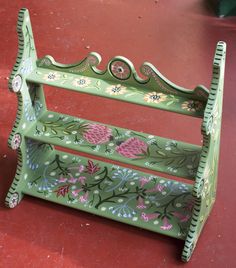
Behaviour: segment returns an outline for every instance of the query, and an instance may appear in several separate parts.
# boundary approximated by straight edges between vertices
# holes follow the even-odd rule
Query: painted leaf
[[[100,169],[101,168],[97,165],[99,164],[93,164],[95,163],[91,160],[88,160],[88,165],[86,167],[86,172],[90,174],[93,174],[99,171]]]
[[[69,184],[61,186],[56,190],[54,192],[58,193],[56,195],[57,197],[61,196],[65,197],[65,196],[69,191],[70,185]]]
[[[174,103],[174,101],[170,101],[165,104],[168,106]]]

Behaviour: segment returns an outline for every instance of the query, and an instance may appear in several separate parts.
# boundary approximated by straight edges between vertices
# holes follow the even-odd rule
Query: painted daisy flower
[[[119,84],[115,85],[112,85],[106,88],[106,92],[110,94],[111,95],[120,95],[126,93],[126,87],[122,86]]]
[[[202,107],[202,103],[198,101],[193,100],[189,100],[184,102],[183,102],[181,106],[182,108],[183,109],[184,109],[190,112],[195,112],[201,109]]]
[[[47,81],[52,81],[50,82],[55,81],[60,79],[60,74],[56,72],[48,72],[50,73],[45,74],[43,79]]]
[[[77,78],[72,81],[72,84],[76,87],[78,87],[83,88],[88,86],[89,84],[90,86],[91,80],[85,77],[80,77],[82,78]]]
[[[145,94],[144,99],[146,102],[151,103],[159,103],[165,101],[166,101],[167,97],[165,94],[156,92],[151,92],[147,94]]]

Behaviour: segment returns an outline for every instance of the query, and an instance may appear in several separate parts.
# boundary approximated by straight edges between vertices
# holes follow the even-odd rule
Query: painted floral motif
[[[32,102],[30,100],[26,100],[25,103],[24,107],[25,117],[27,121],[32,121],[36,120],[36,119],[39,115],[43,106],[41,102],[38,100],[37,99],[34,103],[34,106],[32,106]]]
[[[83,189],[75,189],[77,190],[72,190],[71,193],[73,198],[76,198],[82,190]]]
[[[70,185],[71,184],[67,184],[65,185],[60,186],[53,192],[55,192],[57,197],[61,197],[60,196],[64,197],[69,193]],[[50,187],[46,189],[44,187],[44,190],[49,190],[50,188]]]
[[[88,165],[86,167],[85,173],[86,172],[90,174],[94,174],[100,170],[100,166],[99,168],[98,164],[94,164],[94,162],[90,160],[88,160]]]
[[[133,170],[116,166],[107,166],[97,161],[89,159],[85,160],[80,157],[74,157],[62,154],[60,156],[56,154],[48,161],[40,158],[37,164],[43,168],[42,176],[37,176],[36,170],[30,169],[31,175],[27,185],[31,190],[43,195],[47,198],[51,198],[60,202],[66,202],[79,208],[84,207],[90,208],[100,212],[101,214],[106,213],[107,216],[111,215],[118,218],[128,220],[131,224],[136,221],[142,224],[154,224],[159,231],[171,232],[174,225],[183,236],[190,222],[191,209],[185,209],[191,202],[191,189],[186,185],[182,183],[166,180],[156,177],[141,174]]]
[[[145,177],[141,177],[139,181],[140,182],[140,186],[141,188],[151,180]]]
[[[116,152],[117,152],[121,155],[128,158],[138,158],[147,152],[148,146],[145,142],[137,138],[133,137],[123,142],[118,146],[116,148]]]
[[[15,150],[19,148],[21,143],[21,135],[17,133],[17,134],[14,135],[11,142],[11,146],[13,150]]]
[[[116,84],[118,85],[112,85],[106,88],[106,92],[110,94],[111,95],[121,95],[126,93],[127,91],[126,92],[126,87],[125,87],[120,84]]]
[[[157,170],[161,169],[169,173],[187,177],[194,177],[197,171],[199,161],[200,151],[194,148],[186,146],[174,140],[162,140],[161,138],[132,131],[128,131],[114,127],[108,126],[93,122],[75,118],[68,116],[61,116],[52,113],[48,113],[43,116],[35,127],[35,131],[34,135],[42,135],[50,139],[61,140],[64,144],[78,145],[81,150],[90,153],[94,153],[107,156],[112,159],[118,159],[115,157],[124,157],[133,161],[137,162],[138,165],[150,167]]]
[[[84,133],[83,136],[85,139],[87,141],[92,144],[101,144],[105,143],[109,141],[111,136],[112,136],[112,130],[106,126],[105,125],[95,124],[90,124],[89,123],[88,128]]]
[[[129,77],[131,73],[130,68],[125,62],[118,60],[114,61],[113,61],[110,66],[110,69],[112,73],[115,77],[120,79],[123,80],[129,78]]]
[[[171,229],[173,226],[174,225],[170,224],[167,217],[164,217],[163,220],[163,225],[160,227],[161,229],[166,231],[167,229],[167,231]]]
[[[39,165],[41,154],[48,153],[53,150],[51,145],[36,141],[35,140],[27,139],[26,142],[27,146],[26,153],[26,159],[27,157],[26,163],[29,168],[33,170],[35,170],[39,168]]]
[[[144,202],[144,198],[140,196],[139,195],[137,202],[138,200],[136,208],[137,207],[139,209],[143,209],[147,208],[147,207]]]
[[[125,189],[128,182],[132,180],[136,180],[138,179],[137,175],[138,175],[137,173],[129,169],[123,168],[125,169],[118,168],[120,169],[116,169],[112,174],[112,179],[114,183],[106,189],[106,192],[110,192],[113,191],[118,188],[121,190],[121,189]]]
[[[176,148],[177,146],[177,142],[175,140],[171,140],[167,142],[166,141],[165,150],[170,151]]]
[[[38,95],[38,91],[36,86],[33,84],[31,84],[29,88],[30,98],[26,99],[24,105],[25,119],[30,122],[36,120],[36,119],[40,114],[42,110],[43,106]]]
[[[198,111],[202,109],[202,103],[199,101],[192,100],[188,100],[188,101],[183,102],[181,106],[182,108],[183,109],[184,109],[190,112],[194,112]]]
[[[144,100],[149,103],[159,103],[167,100],[167,95],[166,95],[162,93],[154,92],[150,92],[152,93],[149,93],[144,96]]]
[[[21,76],[19,75],[17,75],[13,78],[12,83],[12,88],[14,92],[19,92],[22,86],[23,81],[22,80]]]
[[[61,75],[57,72],[50,72],[46,74],[45,74],[43,78],[45,80],[49,82],[52,82],[60,79]]]
[[[18,193],[15,193],[11,194],[11,195],[8,202],[9,202],[8,205],[11,209],[12,208],[16,207],[16,205],[17,205],[19,201],[19,197]]]
[[[82,196],[81,195],[79,199],[81,203],[86,203],[88,200],[89,196],[89,192],[87,190]]]
[[[24,75],[26,75],[32,72],[33,69],[32,58],[27,58],[23,60],[22,65],[20,69],[20,73]]]
[[[115,206],[109,207],[109,210],[113,213],[111,214],[117,215],[120,219],[120,217],[125,218],[132,218],[135,214],[136,216],[136,211],[131,207],[127,205],[130,200],[130,198],[128,201],[123,204],[113,205]]]
[[[151,220],[157,219],[160,215],[159,213],[149,213],[149,214],[142,212],[141,217],[142,220],[146,222],[150,221]]]
[[[216,104],[213,109],[212,113],[209,118],[207,124],[207,128],[206,130],[207,134],[211,134],[215,142],[217,140],[220,133],[220,127],[218,127],[218,125],[220,121],[220,116],[221,116],[219,112],[218,105]]]
[[[211,186],[210,181],[210,176],[212,176],[212,172],[210,167],[209,166],[208,164],[205,168],[203,175],[204,184],[203,185],[202,194],[202,198],[206,198],[208,195],[210,191]]]
[[[188,214],[183,214],[176,211],[171,214],[173,215],[181,221],[179,222],[185,222],[189,221],[190,217],[190,215]]]
[[[91,80],[89,78],[85,77],[79,77],[81,78],[77,78],[72,81],[72,84],[76,87],[84,88],[85,87],[89,86],[91,84]]]
[[[162,192],[164,190],[165,186],[161,184],[157,184],[152,188],[147,190],[148,193]]]

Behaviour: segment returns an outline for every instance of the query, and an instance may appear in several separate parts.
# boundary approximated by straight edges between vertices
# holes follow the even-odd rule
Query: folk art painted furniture
[[[18,95],[18,110],[16,120],[9,139],[9,146],[18,152],[18,164],[16,174],[6,198],[6,205],[11,208],[15,207],[25,194],[37,197],[135,226],[180,239],[185,241],[182,257],[182,261],[189,261],[202,229],[215,201],[219,152],[226,45],[222,40],[217,45],[213,65],[213,75],[210,92],[204,86],[197,86],[193,91],[176,86],[159,73],[155,67],[149,63],[144,63],[141,67],[141,72],[147,79],[141,79],[137,74],[131,62],[123,57],[115,57],[109,63],[105,71],[99,71],[96,67],[100,61],[100,56],[96,53],[91,53],[83,60],[77,64],[67,65],[57,63],[50,55],[38,60],[31,27],[28,9],[20,9],[17,28],[19,40],[19,49],[17,59],[9,81],[9,88]],[[204,145],[200,146],[155,136],[70,116],[47,110],[44,97],[43,84],[117,100],[169,111],[203,119],[201,127]],[[189,179],[189,183],[172,180],[116,165],[106,163],[106,158],[120,162]],[[59,146],[102,157],[104,162],[56,150],[53,146]]]

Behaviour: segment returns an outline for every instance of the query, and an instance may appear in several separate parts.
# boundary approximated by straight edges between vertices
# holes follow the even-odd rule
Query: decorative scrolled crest
[[[101,61],[101,57],[98,53],[92,52],[85,58],[85,59],[77,63],[71,64],[62,64],[55,61],[53,57],[48,55],[43,58],[38,60],[37,62],[37,66],[42,68],[53,69],[51,70],[56,70],[73,73],[77,73],[81,74],[87,70],[90,70],[88,69],[98,66]]]
[[[144,62],[140,69],[141,73],[146,76],[150,78],[151,80],[155,81],[156,86],[158,86],[160,90],[164,93],[178,95],[185,97],[188,97],[195,100],[200,100],[206,102],[208,97],[209,93],[208,89],[201,85],[199,85],[193,90],[183,88],[176,85],[163,76],[151,63],[145,62]]]
[[[121,81],[126,81],[130,83],[134,83],[133,85],[135,86],[135,82],[137,86],[140,85],[147,84],[149,80],[149,78],[145,79],[143,79],[138,75],[132,62],[126,58],[121,56],[116,56],[108,63],[108,67],[107,68],[111,77],[117,79]]]
[[[116,78],[122,80],[128,80],[126,79],[130,78],[131,74],[132,70],[131,72],[132,65],[130,64],[120,57],[118,58],[116,58],[109,62],[108,67],[109,70],[112,75]]]
[[[86,60],[88,64],[88,65],[93,66],[97,66],[99,65],[101,61],[101,57],[98,53],[94,52],[91,52],[86,59]]]
[[[114,80],[114,82],[124,82],[133,86],[139,86],[145,84],[148,89],[166,94],[178,95],[178,96],[190,99],[197,100],[202,102],[204,106],[207,100],[209,93],[207,89],[203,86],[199,85],[193,90],[186,89],[178,86],[171,82],[167,79],[151,64],[146,62],[141,66],[140,71],[146,78],[142,79],[137,73],[131,61],[126,58],[121,56],[117,56],[110,60],[105,70],[98,69],[98,66],[101,61],[100,55],[94,52],[92,52],[83,60],[77,63],[71,64],[62,64],[55,61],[51,56],[47,56],[37,61],[37,66],[41,68],[45,68],[55,70],[71,73],[77,73],[84,76],[89,76],[106,80]]]

